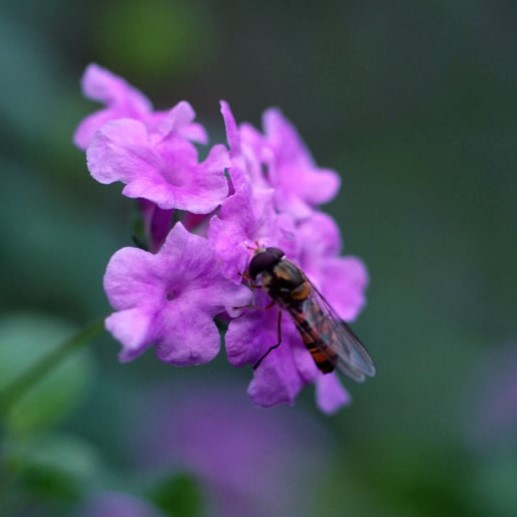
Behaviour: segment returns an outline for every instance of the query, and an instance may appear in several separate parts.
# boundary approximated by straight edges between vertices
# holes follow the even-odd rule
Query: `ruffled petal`
[[[308,170],[302,171],[303,176],[303,181],[301,181],[300,196],[307,201],[308,205],[315,206],[327,203],[333,199],[340,189],[341,181],[339,174],[332,170],[320,168],[316,170]]]
[[[116,252],[109,261],[104,278],[104,288],[111,305],[118,310],[130,309],[142,304],[142,301],[157,300],[163,291],[159,281],[156,256],[139,248],[126,247]]]
[[[74,144],[81,150],[86,150],[95,132],[101,128],[105,124],[115,118],[121,118],[125,117],[121,113],[120,117],[114,117],[114,114],[112,110],[102,110],[87,116],[81,121],[76,130],[73,137]]]
[[[322,258],[327,258],[335,257],[340,251],[342,245],[340,231],[336,221],[330,216],[322,212],[314,211],[310,218],[305,220],[298,226],[298,234],[302,244],[300,252],[302,256],[300,260],[304,268],[310,267],[316,269],[318,264]]]
[[[329,374],[322,374],[318,376],[315,383],[316,385],[316,401],[319,408],[326,414],[332,414],[351,402],[351,397],[333,372]]]
[[[148,176],[143,176],[131,179],[123,189],[122,193],[127,197],[135,199],[142,198],[154,203],[162,210],[171,210],[175,208],[181,209],[181,203],[178,203],[175,189],[171,188],[169,184],[161,177],[150,175]]]
[[[210,222],[208,233],[209,240],[218,257],[221,262],[221,271],[225,277],[237,284],[241,283],[249,261],[250,252],[247,248],[247,237],[242,226],[238,222],[232,221],[225,221],[215,215]]]
[[[216,325],[211,317],[201,311],[195,306],[186,303],[181,299],[171,304],[160,313],[157,328],[158,337],[156,343],[156,354],[164,362],[180,366],[205,364],[215,358],[219,351],[221,339]]]
[[[321,266],[322,274],[321,288],[327,299],[342,319],[346,321],[353,321],[357,316],[366,302],[365,291],[368,284],[368,275],[367,270],[363,262],[357,257],[348,256],[348,257],[330,259],[323,261]]]
[[[214,210],[228,194],[228,183],[225,176],[225,168],[230,164],[227,151],[222,145],[214,146],[203,163],[198,163],[196,149],[191,143],[177,136],[161,141],[156,139],[156,134],[150,134],[143,123],[133,119],[123,119],[106,123],[94,136],[87,150],[87,160],[89,169],[93,177],[101,183],[110,183],[120,181],[127,184],[122,193],[128,197],[147,199],[163,209],[171,209],[176,208],[204,215]]]
[[[142,122],[130,119],[123,119],[106,123],[94,136],[87,150],[87,163],[92,177],[101,183],[108,184],[116,181],[129,182],[136,178],[153,176],[156,159],[149,143],[147,130]]]
[[[230,150],[233,156],[239,155],[241,152],[241,139],[237,125],[234,117],[232,113],[229,105],[226,101],[222,100],[220,103],[221,113],[223,117],[226,131],[227,140],[230,147]]]
[[[190,103],[181,100],[175,107],[170,110],[157,127],[157,131],[164,139],[173,134],[178,135],[188,140],[205,144],[208,140],[208,136],[203,126],[198,123],[194,123],[195,116],[195,112]]]
[[[196,287],[199,287],[198,282],[202,281],[204,285],[209,286],[216,278],[221,277],[216,264],[213,251],[208,245],[207,239],[187,231],[182,223],[176,223],[168,235],[158,255],[163,258],[164,264],[168,264],[169,268],[167,274],[171,283],[183,281],[182,283],[187,287],[194,287],[194,282],[196,282]]]
[[[293,124],[285,117],[280,109],[274,108],[270,108],[263,113],[263,126],[268,145],[287,163],[292,162],[296,162],[298,166],[309,166],[314,164],[310,153]]]
[[[250,309],[244,312],[242,316],[231,321],[225,336],[225,346],[229,362],[234,366],[242,366],[246,364],[255,364],[268,348],[278,342],[278,333],[276,329],[276,323],[278,318],[276,310],[267,311]]]
[[[138,307],[117,312],[112,314],[106,318],[105,323],[106,329],[122,344],[123,348],[119,355],[120,361],[125,362],[130,361],[143,353],[152,343],[154,337],[153,330],[153,323],[154,313],[144,308]]]
[[[151,103],[141,92],[129,84],[121,77],[94,63],[88,65],[81,80],[81,84],[83,92],[86,97],[103,103],[110,107],[114,105],[125,105],[137,111],[144,112],[151,110]]]
[[[184,179],[187,183],[184,188],[179,187],[175,188],[176,206],[181,209],[196,213],[204,214],[212,211],[221,204],[228,194],[228,182],[224,173],[226,168],[230,166],[227,150],[221,145],[216,145],[211,150],[206,160],[199,165],[191,166],[190,177]]]
[[[295,128],[278,109],[269,109],[264,113],[263,122],[267,152],[262,151],[262,159],[268,167],[268,178],[271,186],[275,188],[275,200],[279,210],[289,212],[300,220],[310,217],[312,211],[315,206],[330,201],[336,194],[340,185],[340,178],[338,174],[328,169],[323,169],[316,166],[306,146]]]
[[[96,64],[91,64],[86,69],[81,82],[83,92],[86,97],[105,104],[106,108],[100,110],[86,117],[78,126],[74,135],[74,143],[82,150],[86,149],[96,131],[109,121],[124,118],[132,118],[145,121],[154,122],[154,116],[151,103],[140,91],[128,84],[125,80]]]
[[[270,407],[282,403],[286,403],[292,405],[303,384],[292,357],[291,348],[283,343],[267,356],[254,371],[253,378],[248,388],[248,393],[254,403],[262,407]]]

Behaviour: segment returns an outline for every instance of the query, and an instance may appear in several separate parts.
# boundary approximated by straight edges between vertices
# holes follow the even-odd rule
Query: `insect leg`
[[[245,282],[248,288],[252,289],[251,290],[255,289],[259,289],[263,288],[259,285],[254,284],[251,278],[247,272],[243,272],[245,273],[239,273]]]
[[[255,370],[267,356],[270,352],[279,347],[282,342],[281,335],[281,326],[282,316],[282,312],[279,308],[278,315],[277,329],[278,335],[278,342],[274,345],[269,348],[259,359],[254,365],[253,368]]]
[[[253,291],[255,289],[260,289],[260,286],[253,284],[251,278],[247,272],[243,272],[245,273],[240,273],[241,276],[246,283],[248,288],[249,288]],[[252,303],[246,305],[242,306],[237,306],[233,307],[234,310],[247,309],[254,309],[259,308]]]

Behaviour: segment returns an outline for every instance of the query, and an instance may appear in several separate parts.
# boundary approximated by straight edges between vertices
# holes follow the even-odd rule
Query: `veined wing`
[[[318,353],[323,356],[326,360],[345,375],[358,382],[364,381],[366,376],[375,376],[375,367],[369,354],[359,339],[348,326],[345,322],[341,321],[336,312],[316,288],[313,284],[309,282],[312,289],[308,298],[304,300],[299,308],[290,310],[296,325],[306,345],[309,349],[319,367],[324,371],[330,371],[330,369],[325,370],[324,361],[320,363],[311,348],[317,347]]]

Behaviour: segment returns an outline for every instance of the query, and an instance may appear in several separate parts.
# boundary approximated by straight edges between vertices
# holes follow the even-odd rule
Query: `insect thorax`
[[[297,266],[287,260],[283,260],[276,265],[271,272],[265,272],[262,277],[262,284],[264,288],[273,299],[284,307],[292,306],[305,300],[308,296],[310,291],[310,287],[303,274]]]

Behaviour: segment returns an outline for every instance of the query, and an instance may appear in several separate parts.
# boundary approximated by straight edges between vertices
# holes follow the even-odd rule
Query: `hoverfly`
[[[273,301],[290,314],[306,346],[317,366],[324,373],[330,373],[336,368],[344,374],[357,382],[365,381],[365,376],[375,376],[375,368],[373,362],[365,348],[349,327],[343,322],[325,299],[297,266],[286,258],[283,250],[273,247],[259,248],[249,265],[249,276],[253,282],[259,281],[259,286],[266,291]],[[269,353],[281,344],[280,311],[278,328],[279,332],[279,342],[271,347],[254,365],[255,369]]]

